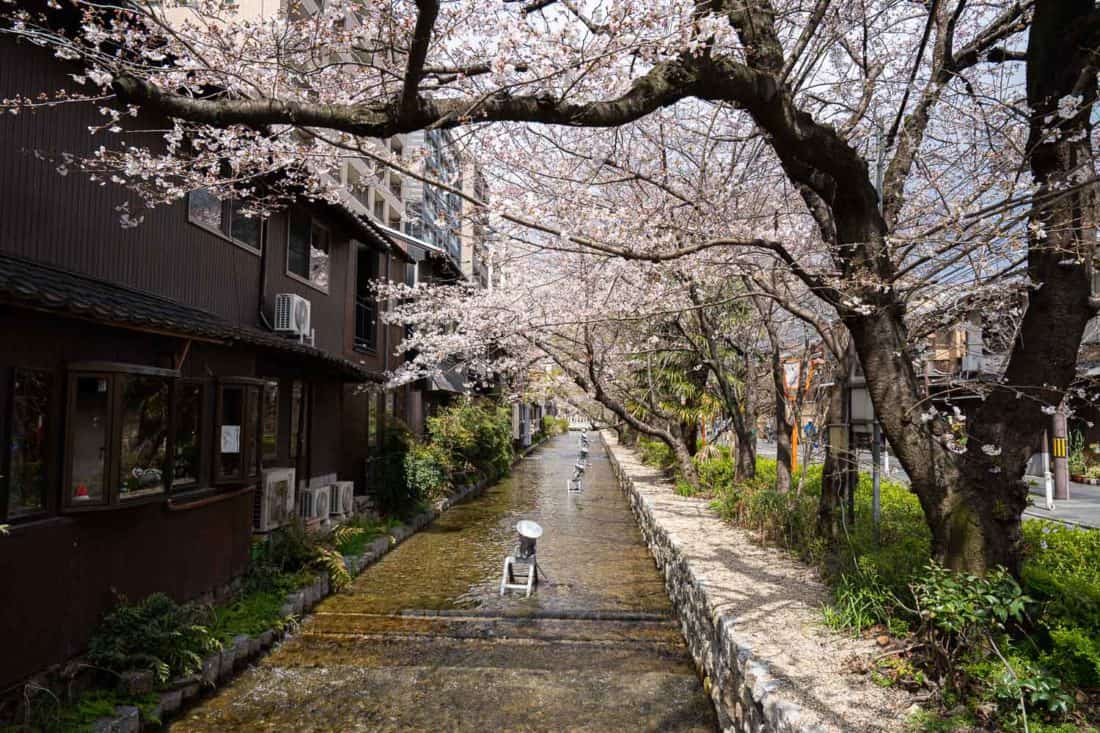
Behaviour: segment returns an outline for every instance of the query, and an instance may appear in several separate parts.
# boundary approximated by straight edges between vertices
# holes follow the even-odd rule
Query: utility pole
[[[1070,499],[1069,486],[1068,449],[1068,424],[1064,401],[1058,408],[1053,418],[1054,496],[1055,500],[1066,500]]]

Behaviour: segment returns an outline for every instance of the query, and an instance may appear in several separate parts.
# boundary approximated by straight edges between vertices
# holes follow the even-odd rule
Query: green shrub
[[[17,733],[72,733],[76,731],[91,731],[96,720],[115,716],[115,708],[119,706],[138,706],[143,721],[148,721],[155,726],[161,723],[159,716],[159,695],[153,692],[142,695],[128,695],[109,689],[93,689],[82,694],[72,703],[63,703],[44,688],[40,688],[37,693],[27,697],[27,719],[25,725],[0,726],[0,731]]]
[[[191,605],[179,605],[162,593],[156,593],[135,604],[129,604],[124,597],[119,596],[117,606],[105,616],[89,642],[88,657],[92,664],[119,673],[130,670],[146,669],[152,670],[157,681],[162,684],[173,677],[195,673],[201,669],[202,661],[207,654],[221,647],[208,626],[204,625],[201,610]]]
[[[451,468],[448,455],[439,444],[418,443],[411,446],[404,459],[405,476],[410,495],[422,500],[435,501],[444,497],[451,488]]]
[[[493,478],[506,475],[514,457],[511,428],[511,414],[509,408],[484,401],[477,401],[466,398],[448,407],[439,414],[428,419],[428,431],[431,443],[441,451],[451,469],[454,481],[476,477]]]
[[[405,471],[405,457],[414,441],[409,429],[395,419],[389,419],[383,431],[380,451],[376,457],[377,487],[378,510],[385,515],[406,516],[414,512],[419,505],[420,497],[410,490]]]
[[[658,440],[643,436],[638,438],[638,447],[641,453],[643,463],[666,471],[675,465],[675,457],[670,447]]]

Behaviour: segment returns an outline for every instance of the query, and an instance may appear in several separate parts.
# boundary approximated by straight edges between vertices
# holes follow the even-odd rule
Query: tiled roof
[[[144,291],[108,282],[9,254],[0,253],[0,303],[81,318],[119,327],[158,331],[180,336],[209,339],[231,344],[241,344],[295,354],[318,363],[352,381],[383,381],[381,376],[350,361],[305,344],[299,343],[256,328],[235,325],[214,314]]]

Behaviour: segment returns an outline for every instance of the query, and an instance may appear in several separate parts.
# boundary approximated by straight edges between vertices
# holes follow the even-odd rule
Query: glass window
[[[260,250],[260,219],[254,216],[249,218],[242,213],[243,203],[234,199],[230,204],[230,236],[235,240],[256,250]]]
[[[308,454],[307,446],[308,436],[308,419],[305,386],[301,381],[296,380],[292,383],[291,398],[290,454],[292,458],[297,458]]]
[[[279,395],[279,383],[275,381],[269,381],[264,385],[262,412],[262,457],[265,466],[273,465],[277,460],[278,456]]]
[[[174,472],[173,485],[186,485],[198,483],[201,446],[201,433],[203,398],[204,390],[201,382],[183,381],[177,386],[176,405],[176,422],[174,452]]]
[[[53,390],[53,376],[50,372],[15,370],[14,376],[8,492],[8,508],[7,518],[11,519],[45,510],[48,467],[47,442],[48,438],[50,401]]]
[[[369,392],[367,401],[368,405],[367,424],[367,443],[369,447],[377,447],[378,443],[378,395]]]
[[[312,230],[312,236],[310,249],[309,276],[310,281],[319,288],[327,289],[329,282],[330,258],[330,233],[325,229],[313,223]]]
[[[356,290],[355,299],[355,346],[360,349],[372,350],[376,349],[378,328],[377,317],[378,309],[377,296],[372,287],[378,275],[378,256],[376,252],[364,246],[358,246],[357,252]]]
[[[106,472],[108,457],[108,428],[111,395],[109,378],[101,375],[81,375],[74,378],[71,420],[71,468],[68,491],[71,504],[75,506],[101,503],[105,501]]]
[[[188,216],[190,221],[204,227],[218,232],[251,249],[259,251],[261,247],[261,220],[256,217],[247,217],[241,212],[245,204],[236,200],[222,200],[206,189],[198,189],[188,194]]]
[[[243,457],[246,476],[255,477],[258,471],[257,454],[259,447],[260,429],[261,389],[257,386],[246,387],[244,446]]]
[[[119,456],[119,499],[129,499],[163,492],[165,488],[164,470],[167,456],[167,440],[169,425],[169,379],[160,376],[122,375],[119,379],[121,395],[121,448]]]
[[[245,409],[245,394],[243,386],[227,385],[221,387],[219,401],[219,423],[220,427],[218,473],[221,479],[241,478],[243,430]]]
[[[223,229],[223,208],[221,200],[206,189],[198,189],[188,194],[188,214],[190,221],[211,229],[218,230]]]

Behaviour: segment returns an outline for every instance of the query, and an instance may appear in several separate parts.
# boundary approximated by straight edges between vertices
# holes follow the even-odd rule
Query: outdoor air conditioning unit
[[[257,532],[266,533],[286,524],[293,515],[295,507],[295,470],[291,468],[277,468],[265,471],[263,475],[263,486],[254,494],[253,517],[253,529]]]
[[[331,484],[330,505],[330,515],[341,518],[350,517],[354,512],[354,483],[350,481],[339,481]]]
[[[300,339],[310,338],[311,332],[311,305],[309,300],[293,293],[278,293],[275,300],[275,309],[274,330],[278,333],[294,336]]]
[[[298,504],[299,516],[308,523],[309,521],[327,522],[330,511],[330,485],[313,488],[300,488]]]

